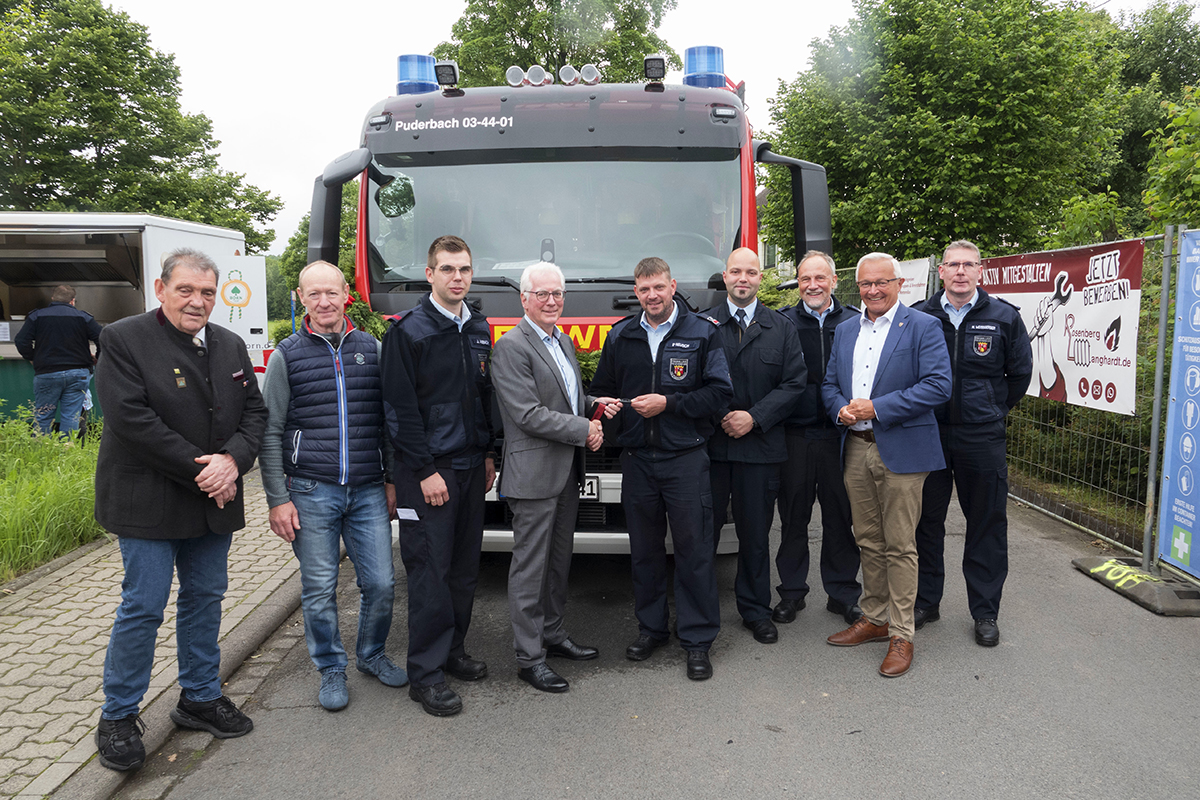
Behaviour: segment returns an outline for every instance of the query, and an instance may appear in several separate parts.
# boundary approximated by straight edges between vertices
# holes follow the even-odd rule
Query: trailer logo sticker
[[[689,360],[685,358],[670,358],[670,370],[672,377],[676,380],[682,380],[686,378],[688,374],[688,368]]]
[[[249,305],[251,294],[250,286],[243,280],[241,271],[236,269],[230,271],[228,280],[222,285],[220,292],[221,299],[229,308],[230,313],[229,322],[233,322],[236,308],[237,319],[242,319],[243,309]]]

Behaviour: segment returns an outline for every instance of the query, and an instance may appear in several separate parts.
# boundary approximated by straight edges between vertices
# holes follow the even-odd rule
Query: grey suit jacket
[[[573,344],[568,336],[560,336],[559,341],[573,368],[580,391],[577,407],[572,409],[560,368],[530,323],[523,320],[495,343],[491,362],[493,387],[498,399],[504,427],[505,440],[499,490],[504,496],[516,499],[542,499],[556,496],[564,490],[569,476],[575,479],[572,467],[578,448],[585,447],[590,421],[583,415],[590,399],[584,397]]]

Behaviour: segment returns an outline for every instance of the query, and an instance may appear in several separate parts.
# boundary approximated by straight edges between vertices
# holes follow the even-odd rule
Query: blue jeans
[[[301,570],[301,600],[309,655],[320,672],[346,670],[347,657],[339,632],[336,595],[340,554],[339,541],[344,541],[349,556],[354,565],[361,597],[355,659],[361,664],[369,663],[383,654],[392,621],[395,585],[391,531],[383,483],[346,486],[305,478],[288,478],[290,497],[297,510],[301,525],[292,544]]]
[[[33,383],[35,412],[36,421],[43,434],[50,434],[57,408],[60,420],[60,432],[68,435],[78,430],[80,417],[91,375],[90,369],[81,368],[35,375]]]
[[[179,576],[176,628],[179,682],[189,701],[208,702],[222,696],[219,673],[220,653],[218,642],[221,619],[221,605],[227,586],[227,559],[232,536],[211,533],[194,539],[155,540],[120,537],[119,541],[125,572],[122,584],[122,598],[116,614],[105,661],[103,681],[105,696],[101,717],[118,720],[136,713],[150,683],[157,633],[162,622],[176,569]]]

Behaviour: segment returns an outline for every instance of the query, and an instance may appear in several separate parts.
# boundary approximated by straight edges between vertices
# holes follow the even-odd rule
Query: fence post
[[[1163,266],[1161,283],[1159,327],[1151,431],[1150,455],[1147,478],[1147,503],[1142,546],[1142,568],[1149,572],[1153,558],[1151,556],[1157,504],[1157,463],[1159,455],[1159,437],[1163,400],[1164,363],[1169,317],[1169,307],[1171,258],[1175,243],[1175,226],[1166,225],[1163,243]],[[1181,225],[1178,230],[1181,236],[1186,227]]]

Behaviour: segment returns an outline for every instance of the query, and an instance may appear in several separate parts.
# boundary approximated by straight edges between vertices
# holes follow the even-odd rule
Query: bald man
[[[719,415],[720,425],[708,442],[712,488],[715,548],[719,541],[731,495],[735,528],[739,543],[738,570],[735,585],[736,604],[744,625],[759,643],[769,644],[778,641],[778,631],[772,619],[769,534],[780,483],[780,467],[788,458],[783,422],[793,411],[805,388],[807,372],[797,331],[785,317],[757,301],[763,273],[756,252],[742,247],[729,256],[723,275],[728,298],[705,313],[718,322],[718,337],[726,353],[734,392],[727,408]]]

